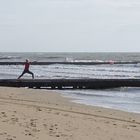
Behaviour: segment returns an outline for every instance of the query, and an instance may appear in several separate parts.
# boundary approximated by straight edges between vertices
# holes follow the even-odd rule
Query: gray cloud
[[[90,52],[101,51],[140,51],[139,45],[140,45],[139,37],[140,35],[140,4],[139,0],[86,0],[22,0],[0,0],[0,51],[61,51],[86,51]]]

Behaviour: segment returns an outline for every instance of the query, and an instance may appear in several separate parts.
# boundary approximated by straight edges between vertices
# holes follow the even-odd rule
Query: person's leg
[[[19,79],[27,72],[23,71],[22,74],[17,78]]]
[[[31,74],[33,79],[34,79],[34,74],[30,71],[26,72],[30,74]]]

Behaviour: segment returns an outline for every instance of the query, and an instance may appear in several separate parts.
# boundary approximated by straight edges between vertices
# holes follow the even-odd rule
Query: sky
[[[0,0],[0,52],[140,52],[140,0]]]

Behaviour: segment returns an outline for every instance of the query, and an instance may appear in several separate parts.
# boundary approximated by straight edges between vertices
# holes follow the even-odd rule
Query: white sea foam
[[[64,78],[103,78],[136,78],[140,77],[140,71],[139,67],[133,67],[132,65],[129,67],[125,67],[125,65],[103,65],[94,65],[90,66],[80,65],[62,65],[54,64],[56,65],[38,66],[31,66],[31,69],[29,70],[33,71],[38,78],[57,78],[55,77]],[[0,68],[0,72],[2,76],[0,78],[4,78],[4,74],[6,76],[8,73],[9,77],[10,78],[14,78],[15,75],[18,75],[17,76],[22,72],[23,68],[23,66],[17,66],[19,65],[13,66],[5,66],[1,65]]]
[[[74,101],[73,102],[89,105],[96,106],[100,106],[102,107],[116,109],[131,112],[135,112],[140,113],[140,88],[132,88],[128,87],[130,88],[119,88],[107,90],[75,90],[77,91],[72,90],[66,91],[61,91],[63,92],[63,96],[72,98],[76,98],[72,100]]]

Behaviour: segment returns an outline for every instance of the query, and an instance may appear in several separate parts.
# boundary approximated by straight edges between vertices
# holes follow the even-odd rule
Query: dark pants
[[[33,80],[34,79],[34,75],[31,71],[27,70],[24,70],[20,76],[17,78],[19,79],[25,74],[27,73],[32,75]]]

